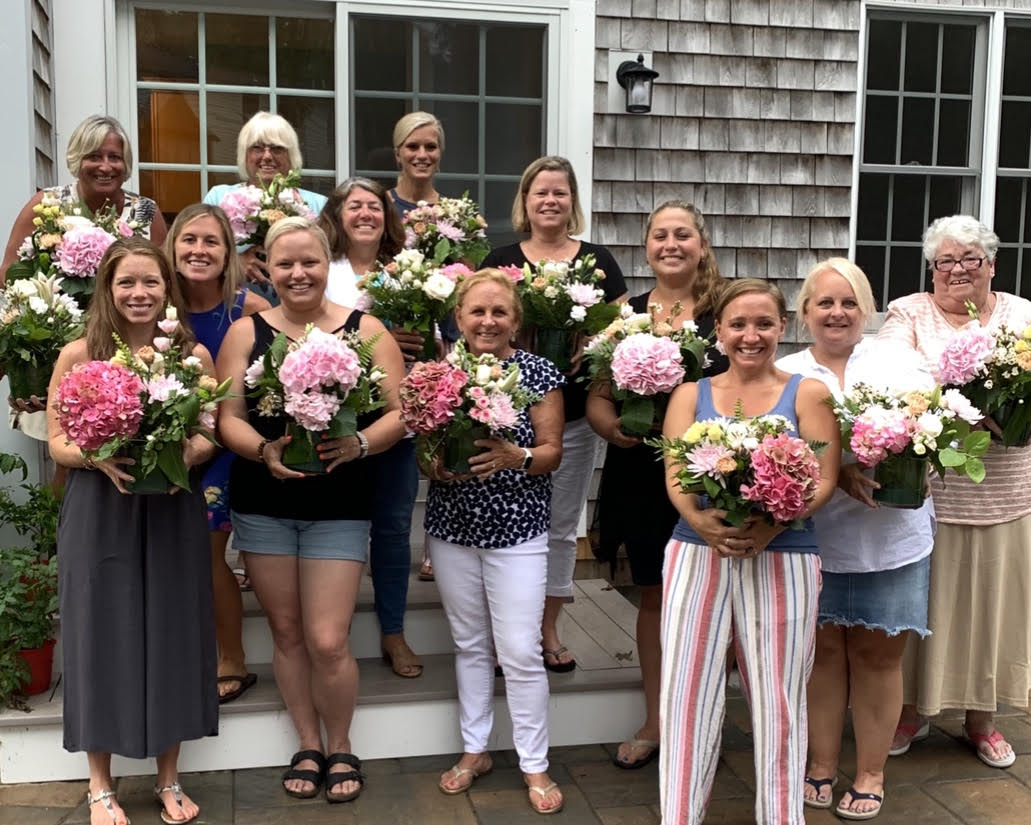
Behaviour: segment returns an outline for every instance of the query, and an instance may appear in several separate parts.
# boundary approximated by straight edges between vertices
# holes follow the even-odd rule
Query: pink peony
[[[58,264],[64,275],[83,278],[95,277],[100,262],[115,237],[98,226],[74,228],[65,233],[57,252]]]
[[[465,264],[459,263],[454,263],[442,268],[440,272],[451,281],[456,284],[463,279],[472,275],[473,271],[468,268]]]
[[[995,337],[975,321],[965,326],[950,337],[939,358],[937,380],[946,385],[961,386],[969,382],[982,373],[995,348]]]
[[[879,405],[872,405],[864,412],[856,417],[853,423],[849,448],[863,465],[870,467],[882,461],[889,453],[897,454],[903,451],[912,441],[914,422],[902,410],[888,409]]]
[[[498,269],[507,275],[512,281],[512,282],[517,284],[523,281],[525,276],[522,268],[514,265],[506,265],[498,267]]]
[[[400,395],[402,420],[410,432],[421,434],[433,432],[450,422],[456,408],[462,405],[462,390],[468,382],[468,374],[446,362],[423,362],[416,365],[400,384]]]
[[[627,337],[615,347],[612,362],[612,377],[617,388],[647,396],[669,392],[682,383],[685,374],[679,345],[669,338],[656,336],[646,333],[636,333]]]
[[[743,497],[757,503],[778,522],[789,522],[801,516],[814,496],[820,477],[819,463],[814,452],[804,440],[784,433],[774,436],[768,434],[751,454],[751,473],[754,482],[750,485],[741,485],[740,492]]]
[[[598,303],[604,295],[603,291],[590,284],[577,282],[574,282],[567,285],[565,289],[571,300],[576,304],[585,307],[589,307]]]
[[[60,382],[55,403],[61,428],[72,442],[84,450],[97,450],[116,437],[131,437],[137,433],[143,414],[143,406],[140,395],[144,387],[141,379],[126,367],[106,361],[91,361],[76,365]]]

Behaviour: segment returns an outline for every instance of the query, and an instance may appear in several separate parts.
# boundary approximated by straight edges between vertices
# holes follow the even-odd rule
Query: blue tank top
[[[806,518],[804,530],[786,530],[774,537],[766,549],[791,552],[816,553],[817,549],[812,520]],[[791,376],[774,407],[764,414],[785,416],[791,423],[791,433],[797,435],[797,418],[795,407],[797,392],[803,376],[795,374]],[[696,420],[700,420],[724,416],[716,410],[712,399],[711,378],[705,377],[697,382]],[[671,536],[675,540],[704,546],[705,542],[681,516]]]
[[[237,295],[232,306],[228,312],[222,302],[210,310],[201,312],[192,312],[188,313],[190,325],[198,342],[205,346],[211,355],[212,359],[216,358],[222,342],[228,329],[232,322],[242,317],[245,297],[245,292],[241,290]]]

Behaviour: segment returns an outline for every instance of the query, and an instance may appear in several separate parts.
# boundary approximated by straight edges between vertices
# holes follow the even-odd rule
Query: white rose
[[[403,284],[407,284],[411,283],[413,279],[413,275],[410,270],[406,270],[401,273],[398,280]]]
[[[37,295],[36,284],[31,280],[24,279],[17,280],[9,284],[7,289],[9,293],[17,297],[26,298],[30,298]]]
[[[587,311],[586,308],[580,305],[574,305],[570,312],[570,318],[575,322],[581,322],[585,320]]]
[[[455,283],[440,272],[436,272],[429,277],[424,283],[422,288],[424,293],[430,298],[443,301],[450,297],[455,288]]]
[[[924,412],[917,420],[917,425],[920,431],[928,436],[932,439],[936,439],[941,434],[943,427],[943,423],[939,416],[931,412]]]
[[[549,285],[543,291],[544,296],[549,299],[553,299],[558,296],[558,291],[556,287]]]
[[[87,218],[77,214],[75,215],[66,215],[59,219],[58,223],[68,231],[77,228],[88,228],[93,226],[93,222]]]
[[[490,364],[479,364],[476,369],[474,381],[478,386],[486,386],[490,380],[492,368]]]
[[[543,264],[541,268],[541,274],[546,277],[554,277],[564,281],[567,278],[569,267],[568,263],[563,261],[548,261]]]
[[[38,296],[33,296],[28,299],[29,308],[36,313],[40,315],[45,315],[49,309],[48,303]]]
[[[408,269],[417,268],[421,266],[424,260],[423,254],[416,249],[406,249],[395,256],[395,260],[402,269]]]

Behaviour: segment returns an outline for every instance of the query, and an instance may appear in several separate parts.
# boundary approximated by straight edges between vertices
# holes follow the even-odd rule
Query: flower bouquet
[[[622,429],[627,435],[642,436],[661,424],[670,392],[685,381],[697,381],[706,363],[706,339],[699,337],[694,321],[685,321],[675,329],[669,320],[681,311],[680,304],[674,304],[671,316],[661,321],[655,319],[662,308],[659,304],[650,304],[648,313],[635,314],[627,303],[620,308],[620,316],[589,343],[585,351],[592,383],[609,382],[614,399],[622,403],[620,415]]]
[[[594,254],[587,254],[573,263],[562,261],[541,261],[534,265],[527,263],[523,269],[523,278],[517,284],[524,311],[524,325],[535,330],[536,338],[535,352],[551,361],[561,372],[568,372],[577,336],[597,334],[618,316],[620,310],[604,301],[604,290],[597,285],[605,278],[604,272],[596,267]]]
[[[363,342],[356,331],[339,337],[309,324],[303,337],[290,343],[284,333],[279,333],[263,356],[255,360],[246,371],[245,384],[253,390],[249,397],[259,398],[257,408],[260,415],[271,417],[284,415],[288,417],[286,432],[292,439],[283,451],[282,463],[289,468],[312,474],[325,473],[325,466],[315,447],[321,437],[337,438],[357,434],[358,416],[384,406],[379,386],[386,373],[371,364],[376,337]]]
[[[93,214],[82,205],[73,206],[52,195],[45,194],[41,202],[33,207],[35,228],[18,249],[18,259],[7,269],[7,282],[40,276],[62,278],[62,292],[75,298],[84,309],[93,293],[98,266],[107,249],[118,237],[130,237],[139,231],[139,225],[121,220],[111,203]]]
[[[677,484],[683,493],[707,496],[712,507],[726,511],[725,522],[738,528],[759,513],[772,523],[786,524],[790,529],[804,529],[803,516],[815,496],[820,479],[820,469],[817,454],[827,445],[804,440],[789,433],[791,425],[787,418],[777,415],[766,415],[750,418],[742,417],[739,407],[734,418],[721,417],[697,421],[691,425],[682,437],[649,439],[646,443],[659,448],[675,462]]]
[[[438,266],[463,261],[470,262],[473,267],[477,267],[491,248],[485,233],[487,223],[479,212],[477,204],[469,198],[467,192],[460,198],[441,198],[435,205],[420,201],[415,208],[406,213],[402,221],[406,236],[405,247],[411,249],[416,249]]]
[[[12,281],[0,294],[0,359],[9,377],[11,398],[29,399],[33,395],[39,398],[45,397],[53,368],[62,347],[81,336],[83,331],[82,311],[74,300],[61,292],[61,278],[39,274],[32,278]]]
[[[492,354],[470,355],[461,339],[444,361],[418,363],[403,380],[400,387],[401,417],[408,430],[416,434],[420,461],[425,467],[440,456],[446,469],[458,473],[469,473],[469,458],[482,450],[472,442],[490,436],[511,437],[519,421],[519,412],[540,398],[521,386],[519,366],[513,361],[506,366]]]
[[[948,467],[977,483],[984,479],[985,469],[980,456],[986,452],[991,441],[986,431],[972,431],[971,426],[982,419],[982,413],[957,389],[940,389],[890,392],[875,389],[865,384],[857,384],[839,400],[829,399],[840,425],[843,441],[863,466],[876,468],[874,478],[881,486],[873,492],[873,498],[886,506],[913,509],[923,506],[928,465],[932,465],[943,478]]]
[[[126,487],[136,493],[165,493],[175,486],[190,490],[189,475],[183,457],[182,440],[198,432],[213,440],[214,414],[217,404],[228,396],[231,380],[220,383],[203,371],[200,359],[192,355],[184,357],[171,337],[179,325],[174,307],[168,307],[159,328],[166,334],[134,353],[115,335],[118,350],[110,361],[89,361],[77,365],[61,379],[55,402],[60,426],[70,442],[78,446],[86,457],[100,461],[117,455],[132,457],[135,463],[124,468],[136,479]]]
[[[300,170],[292,170],[286,175],[276,174],[267,186],[242,185],[229,191],[219,204],[228,217],[237,244],[241,246],[263,245],[267,233],[271,225],[286,217],[297,216],[314,219],[315,215],[305,202],[296,187],[300,181]]]
[[[461,263],[441,267],[417,249],[404,249],[386,264],[378,263],[375,268],[360,278],[357,285],[362,294],[357,302],[357,308],[369,312],[379,319],[406,331],[423,335],[425,345],[417,360],[432,360],[436,355],[435,326],[446,317],[454,307],[456,285],[472,272]]]
[[[965,396],[985,414],[993,418],[1002,430],[1001,438],[992,433],[991,437],[1000,440],[1005,447],[1026,445],[1031,437],[1031,325],[1018,334],[1003,326],[992,332],[982,327],[973,308],[973,320],[953,335],[947,343],[940,357],[936,377],[942,384],[960,389]]]

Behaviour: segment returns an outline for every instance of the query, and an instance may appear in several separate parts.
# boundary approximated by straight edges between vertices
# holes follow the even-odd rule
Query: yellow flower
[[[1022,332],[1022,337],[1027,340],[1031,340],[1031,326],[1029,326]]]
[[[918,391],[914,391],[907,394],[904,398],[907,413],[917,417],[927,411],[929,405],[925,396]]]
[[[706,431],[706,436],[713,441],[719,441],[723,436],[723,431],[720,425],[714,423],[709,425]]]
[[[706,431],[706,426],[700,422],[694,422],[685,433],[684,440],[692,444],[696,443],[702,439]]]
[[[39,227],[43,226],[43,219],[38,216],[33,218],[32,222],[34,226]]]
[[[669,323],[663,321],[654,325],[653,331],[656,336],[667,337],[672,333],[673,329]]]
[[[110,363],[128,367],[128,358],[124,350],[118,350],[110,360]]]
[[[1016,353],[1021,353],[1029,351],[1029,345],[1026,340],[1020,339],[1015,344],[1014,348]]]

